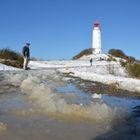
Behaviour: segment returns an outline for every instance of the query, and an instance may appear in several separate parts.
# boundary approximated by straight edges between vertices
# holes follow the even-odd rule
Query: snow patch
[[[63,73],[69,73],[67,74],[71,73],[72,76],[81,78],[82,79],[91,81],[100,82],[106,84],[116,84],[117,82],[117,87],[121,89],[122,89],[134,92],[139,92],[140,94],[140,80],[131,78],[124,77],[120,76],[116,76],[109,74],[100,74],[88,71],[86,68],[86,70],[82,69],[82,70],[72,68],[70,69],[61,69],[59,70]]]
[[[16,70],[20,70],[20,69],[10,66],[5,65],[0,63],[0,71],[7,71]]]

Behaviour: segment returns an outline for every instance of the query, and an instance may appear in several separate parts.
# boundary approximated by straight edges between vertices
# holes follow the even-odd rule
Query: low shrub
[[[111,49],[107,52],[110,54],[115,57],[123,58],[124,59],[129,63],[134,63],[132,62],[138,61],[133,57],[131,56],[127,56],[122,50],[116,49]]]
[[[110,49],[108,53],[116,57],[125,58],[126,58],[126,57],[125,53],[121,50],[117,49]]]
[[[129,63],[127,66],[128,74],[129,72],[130,76],[137,78],[140,78],[140,63]]]
[[[13,66],[18,68],[22,68],[23,63],[23,59],[22,55],[14,51],[7,48],[6,49],[4,48],[5,49],[0,49],[0,59],[2,59],[0,62],[9,66]]]
[[[88,48],[90,49],[86,49],[82,51],[71,59],[75,60],[78,59],[83,56],[85,55],[89,55],[92,54],[92,50],[93,52],[92,48]]]
[[[5,49],[0,49],[0,58],[3,59],[17,60],[19,57],[21,55],[16,52],[7,48]]]

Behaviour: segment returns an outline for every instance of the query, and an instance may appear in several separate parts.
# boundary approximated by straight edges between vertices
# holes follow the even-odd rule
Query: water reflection
[[[93,99],[91,93],[84,92],[77,88],[73,83],[65,81],[62,75],[58,75],[55,71],[32,71],[23,73],[17,72],[10,72],[5,74],[0,86],[1,91],[0,98],[0,139],[5,140],[32,140],[30,139],[39,140],[47,140],[45,139],[54,140],[71,140],[71,139],[75,140],[79,139],[81,140],[102,139],[103,137],[108,138],[117,138],[124,134],[129,136],[126,132],[131,132],[131,136],[133,135],[132,131],[139,132],[138,125],[139,107],[133,108],[139,105],[139,100],[134,99],[111,96],[103,94],[101,99]],[[129,116],[130,112],[134,112],[133,116]],[[119,128],[117,135],[115,133],[118,129]],[[126,111],[128,108],[129,112]]]

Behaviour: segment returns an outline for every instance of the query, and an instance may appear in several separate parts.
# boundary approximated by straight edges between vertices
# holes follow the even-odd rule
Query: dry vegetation
[[[140,63],[134,62],[135,63],[131,63],[126,66],[128,67],[126,67],[130,75],[135,78],[140,78]]]
[[[113,56],[125,59],[127,61],[120,61],[120,64],[127,69],[128,72],[130,76],[136,78],[140,78],[140,62],[133,57],[129,56],[126,55],[122,50],[112,49],[107,52]]]
[[[5,49],[0,49],[0,63],[6,64],[6,65],[15,67],[20,68],[22,68],[23,60],[23,59],[22,55],[14,51],[7,48],[3,48]]]
[[[73,57],[73,58],[71,59],[76,60],[85,55],[89,55],[92,54],[92,48],[88,48],[90,49],[86,49],[82,51],[78,54]]]

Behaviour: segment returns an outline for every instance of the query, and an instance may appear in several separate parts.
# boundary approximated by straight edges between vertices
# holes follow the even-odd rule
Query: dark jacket
[[[92,63],[93,59],[92,61],[92,57],[90,60],[90,63]]]
[[[25,46],[23,48],[23,56],[31,57],[30,56],[30,52],[29,47]]]

